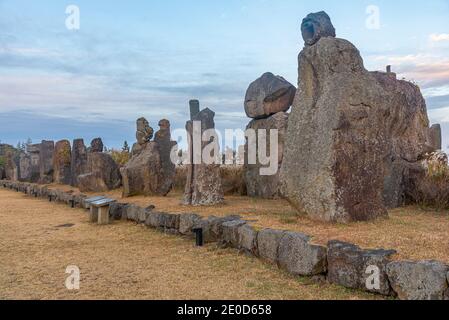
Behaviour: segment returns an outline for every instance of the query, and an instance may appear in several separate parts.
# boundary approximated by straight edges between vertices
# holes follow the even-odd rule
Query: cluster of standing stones
[[[385,296],[395,296],[404,300],[449,300],[449,265],[436,261],[397,261],[393,259],[394,250],[366,250],[349,243],[338,241],[330,241],[325,247],[311,243],[311,237],[302,233],[270,229],[258,230],[238,216],[214,217],[216,216],[204,217],[194,214],[175,214],[159,212],[152,206],[145,208],[136,205],[111,201],[107,220],[131,221],[170,234],[192,238],[196,230],[202,229],[204,243],[217,243],[220,248],[234,248],[245,254],[256,257],[273,264],[293,275],[312,277],[317,281],[326,280],[330,283]],[[16,190],[37,198],[44,198],[59,203],[63,203],[78,208],[89,209],[92,204],[86,195],[49,188],[48,186],[24,182],[1,180],[0,187]]]
[[[63,184],[77,187],[83,192],[102,192],[114,189],[119,187],[121,183],[121,179],[118,166],[111,156],[103,151],[103,144],[100,138],[96,138],[91,142],[91,146],[87,148],[84,143],[83,139],[74,140],[72,148],[69,141],[63,140],[54,143],[54,141],[43,141],[39,144],[35,144],[27,146],[27,151],[15,156],[11,153],[7,154],[5,166],[5,179],[13,181],[29,182],[43,184]]]
[[[410,82],[398,80],[389,68],[384,72],[370,72],[365,69],[359,51],[347,40],[336,38],[336,31],[325,11],[308,15],[303,21],[301,29],[305,45],[298,58],[298,89],[281,77],[267,72],[249,86],[244,103],[246,114],[251,120],[246,128],[258,130],[279,130],[278,175],[260,176],[261,163],[251,164],[245,158],[244,177],[249,196],[271,199],[284,198],[300,211],[319,221],[346,223],[357,221],[367,221],[387,216],[387,209],[403,205],[413,193],[425,171],[424,159],[441,148],[441,129],[439,125],[429,126],[425,101],[418,87]],[[154,207],[142,208],[132,204],[112,203],[109,213],[112,219],[131,220],[169,233],[191,236],[194,229],[202,229],[205,242],[218,242],[221,246],[236,248],[276,264],[294,275],[307,276],[325,276],[331,283],[384,295],[395,295],[402,299],[449,299],[448,279],[449,265],[436,261],[392,261],[395,250],[365,250],[346,242],[332,241],[326,246],[313,245],[309,236],[299,233],[268,229],[258,231],[238,216],[203,218],[194,214],[172,214],[156,212]],[[7,157],[4,172],[0,172],[7,180],[0,181],[0,186],[82,207],[86,207],[84,195],[53,190],[41,185],[53,182],[72,185],[82,192],[102,192],[123,186],[123,196],[144,195],[167,195],[173,187],[176,167],[170,157],[177,143],[171,140],[169,120],[161,120],[156,135],[145,118],[137,119],[136,142],[133,147],[130,161],[119,169],[109,154],[103,153],[102,139],[95,139],[87,149],[82,139],[74,141],[71,148],[69,141],[47,142],[29,146],[27,153],[15,158]],[[201,110],[197,99],[190,102],[190,119],[186,125],[189,141],[187,180],[183,203],[189,205],[213,205],[222,203],[224,198],[219,164],[194,164],[192,139],[195,121],[201,122],[201,132],[215,128],[215,113],[209,109]],[[377,287],[368,285],[374,268],[378,271],[380,283]],[[210,141],[202,142],[201,151],[214,141],[212,136]]]

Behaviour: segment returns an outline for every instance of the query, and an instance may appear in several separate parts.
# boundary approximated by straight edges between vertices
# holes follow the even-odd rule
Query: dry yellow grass
[[[233,250],[218,250],[213,245],[202,248],[194,248],[192,240],[166,235],[131,223],[117,222],[106,227],[88,223],[85,211],[78,209],[71,209],[64,205],[31,198],[15,192],[0,190],[0,299],[376,299],[380,297],[325,284],[314,284],[307,280],[290,276],[259,260],[241,255]],[[77,265],[81,271],[81,291],[67,291],[64,285],[66,277],[65,270],[68,265]],[[72,227],[57,227],[73,223]]]
[[[181,205],[182,193],[172,193],[167,197],[146,197],[140,196],[121,200],[121,191],[117,190],[106,193],[107,195],[124,202],[134,203],[144,207],[151,204],[156,206],[156,210],[175,213],[196,213],[206,217],[211,215],[220,216],[237,214],[248,220],[257,228],[272,228],[303,232],[313,237],[314,243],[325,244],[330,240],[339,240],[351,242],[366,248],[377,248],[394,249],[398,251],[397,259],[411,259],[415,260],[430,259],[436,259],[449,263],[449,212],[445,211],[440,212],[425,210],[415,207],[408,207],[391,210],[389,219],[383,219],[373,222],[355,223],[348,225],[323,223],[315,221],[297,213],[285,200],[268,200],[237,196],[227,196],[224,205],[209,207],[193,207]],[[59,188],[71,190],[68,186],[52,186]]]

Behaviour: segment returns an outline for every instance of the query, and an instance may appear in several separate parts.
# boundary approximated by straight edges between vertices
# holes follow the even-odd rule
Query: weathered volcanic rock
[[[72,179],[71,186],[78,186],[78,176],[82,175],[88,172],[87,169],[87,149],[84,143],[84,139],[77,139],[73,141],[71,159],[71,171]]]
[[[93,153],[98,152],[103,152],[104,148],[104,146],[101,138],[96,138],[92,140],[91,143],[90,147],[88,151]]]
[[[31,177],[30,182],[36,183],[39,181],[40,175],[40,144],[33,144],[27,146],[27,153],[29,154],[31,161]]]
[[[256,255],[257,253],[257,241],[258,231],[254,228],[251,226],[247,224],[241,226],[238,230],[239,236],[239,248],[245,252],[252,255]]]
[[[136,122],[137,129],[136,133],[136,137],[137,143],[134,144],[132,150],[132,156],[137,155],[144,149],[146,144],[150,142],[153,137],[154,131],[149,125],[149,122],[144,118],[139,118]]]
[[[288,110],[292,104],[295,96],[296,88],[282,77],[273,75],[274,74],[268,72],[264,74],[258,79],[251,84],[247,90],[245,100],[245,110],[248,117],[258,119],[268,117],[279,112],[284,112]]]
[[[201,218],[199,215],[195,214],[181,214],[180,217],[179,230],[180,234],[185,235],[192,235],[192,231],[195,225]]]
[[[123,190],[123,196],[126,197],[137,195],[166,195],[165,191],[163,194],[159,193],[160,187],[165,181],[163,182],[162,167],[158,145],[156,142],[149,142],[144,145],[144,147],[138,154],[133,156],[129,162],[122,168],[120,170],[122,176]]]
[[[442,149],[442,134],[441,125],[439,124],[434,124],[430,129],[429,140],[429,144],[433,150],[431,151],[440,150]]]
[[[31,158],[28,154],[24,153],[21,153],[19,157],[19,180],[25,182],[31,182],[32,173],[32,169]]]
[[[253,197],[258,197],[268,199],[275,199],[281,197],[281,192],[280,171],[283,158],[284,150],[285,135],[287,130],[288,118],[288,113],[280,112],[266,119],[255,120],[251,121],[247,127],[247,130],[251,129],[256,131],[256,143],[250,141],[250,139],[247,139],[245,147],[245,156],[244,177],[248,196]],[[258,154],[258,148],[262,147],[266,148],[263,154],[270,155],[270,138],[271,130],[278,130],[278,157],[275,164],[276,170],[276,174],[264,174],[261,171],[262,168],[267,168],[267,165],[262,165],[258,156],[255,163],[249,163],[248,151],[252,148],[249,145],[250,142],[253,145],[252,152]],[[266,130],[266,143],[264,146],[258,138],[259,130]]]
[[[70,142],[66,140],[61,140],[63,141],[58,141],[55,145],[53,160],[54,172],[54,182],[60,184],[64,184],[69,185],[72,179],[71,172],[71,147]]]
[[[115,189],[120,186],[121,182],[120,172],[118,166],[109,154],[98,152],[88,154],[87,170],[89,173],[78,176],[79,188],[81,192],[103,192]]]
[[[386,206],[396,206],[401,202],[406,189],[404,183],[410,163],[416,162],[425,151],[429,128],[425,104],[418,87],[404,81],[399,81],[387,74],[371,73],[365,70],[359,51],[348,41],[331,37],[323,37],[314,45],[305,47],[299,56],[299,86],[289,119],[281,177],[287,199],[299,210],[318,220],[336,222],[366,221],[387,216]]]
[[[14,181],[18,181],[19,177],[19,166],[17,159],[12,151],[8,151],[5,156],[5,163],[4,167],[5,173],[5,177],[7,180]]]
[[[160,130],[156,133],[154,141],[158,144],[158,146],[162,168],[161,173],[162,179],[158,186],[158,193],[164,195],[168,194],[171,190],[174,184],[175,177],[176,173],[176,166],[171,157],[172,150],[177,146],[176,142],[171,140],[170,122],[164,119],[159,122]]]
[[[363,250],[359,247],[352,244],[336,241],[331,241],[328,245],[328,281],[334,284],[340,285],[349,288],[362,290],[385,295],[389,295],[391,290],[386,272],[386,266],[391,260],[391,256],[397,252],[393,250]],[[379,271],[379,285],[372,283],[370,278],[373,274],[373,271]],[[372,269],[374,266],[377,270]]]
[[[389,280],[393,289],[401,300],[441,300],[445,299],[445,294],[447,294],[448,286],[447,278],[449,267],[441,262],[433,261],[422,261],[418,262],[404,261],[390,262],[386,267]]]
[[[188,166],[188,172],[185,192],[184,197],[184,204],[197,206],[206,205],[213,205],[222,203],[224,200],[224,194],[223,190],[219,164],[208,164],[203,162],[203,157],[195,157],[194,154],[199,155],[203,155],[205,148],[212,144],[218,144],[213,136],[209,141],[205,142],[193,141],[201,138],[203,134],[206,130],[214,130],[215,126],[214,119],[215,113],[209,109],[205,109],[194,116],[192,120],[187,122],[186,127],[188,133],[191,138],[189,140],[189,151],[190,163]],[[199,136],[194,133],[195,123],[199,125]],[[212,157],[218,157],[218,154],[212,154],[214,151],[211,152]],[[197,145],[201,147],[201,150],[197,150]],[[218,145],[215,149],[217,151]]]
[[[304,276],[313,276],[325,273],[326,271],[326,260],[327,250],[325,246],[314,245],[309,243],[310,237],[302,233],[286,232],[282,237],[279,244],[278,255],[278,263],[280,267],[295,275]]]
[[[391,106],[387,110],[385,126],[384,128],[388,146],[388,150],[384,160],[384,187],[383,196],[385,204],[388,208],[394,208],[404,204],[406,190],[410,189],[408,182],[417,170],[420,170],[420,160],[426,152],[432,152],[437,149],[429,145],[429,136],[432,130],[429,127],[426,104],[418,86],[406,81],[398,81],[393,73],[371,72],[386,93],[383,103]]]
[[[323,10],[321,12],[309,14],[302,22],[301,29],[302,35],[306,45],[310,46],[314,44],[324,37],[336,37],[336,33],[335,29],[332,24],[330,17]]]
[[[269,229],[265,229],[258,232],[257,238],[257,243],[258,253],[260,257],[270,262],[274,263],[278,263],[278,251],[281,240],[285,233],[284,231]]]
[[[42,141],[40,145],[40,150],[39,154],[40,158],[39,162],[40,168],[40,176],[39,183],[43,184],[52,183],[53,181],[53,174],[54,170],[53,165],[54,141]]]

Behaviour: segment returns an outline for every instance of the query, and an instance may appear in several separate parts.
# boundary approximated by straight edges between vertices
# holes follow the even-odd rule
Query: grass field
[[[236,196],[227,196],[224,205],[209,207],[196,207],[184,206],[180,204],[182,197],[182,193],[172,193],[167,197],[135,197],[121,200],[121,192],[118,190],[106,193],[110,196],[123,202],[135,203],[145,207],[151,204],[156,206],[156,210],[172,213],[195,213],[205,216],[213,215],[220,216],[232,214],[238,214],[258,228],[271,228],[303,232],[313,237],[313,242],[326,245],[329,240],[339,240],[351,242],[366,248],[377,248],[394,249],[400,252],[394,258],[419,260],[426,259],[436,259],[449,263],[449,212],[445,211],[440,212],[413,207],[405,207],[389,211],[389,219],[381,219],[374,222],[355,223],[348,225],[323,223],[311,220],[304,215],[300,215],[284,200],[267,200]],[[72,188],[65,186],[56,186],[62,189],[70,190]]]
[[[64,205],[31,198],[19,193],[4,190],[0,190],[0,299],[296,299],[378,299],[379,297],[323,283],[318,284],[306,279],[293,277],[257,259],[238,254],[236,250],[221,250],[212,245],[202,248],[195,248],[192,240],[163,234],[131,223],[119,222],[106,226],[100,226],[88,223],[85,210],[71,209]],[[81,287],[79,291],[69,291],[65,288],[66,270],[67,265],[77,265],[81,272]]]

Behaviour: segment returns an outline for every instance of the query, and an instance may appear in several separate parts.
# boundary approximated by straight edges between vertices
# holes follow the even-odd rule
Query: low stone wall
[[[111,206],[110,215],[114,220],[127,220],[174,235],[193,237],[193,229],[202,228],[205,243],[216,243],[223,248],[234,248],[274,264],[295,276],[305,276],[326,279],[331,283],[353,289],[365,291],[386,296],[394,296],[404,300],[449,300],[449,266],[444,263],[436,261],[392,261],[390,257],[397,252],[393,250],[365,250],[353,244],[337,241],[330,241],[327,246],[321,246],[310,243],[311,237],[301,233],[269,229],[257,230],[238,216],[204,218],[194,214],[174,214],[157,212],[153,206],[144,208],[131,204],[116,203]],[[0,186],[27,194],[33,197],[42,198],[80,208],[86,208],[84,201],[88,196],[57,190],[52,190],[45,186],[28,183],[14,182],[2,180]]]

